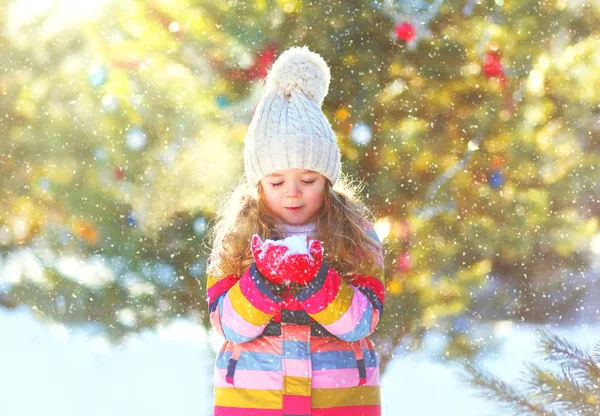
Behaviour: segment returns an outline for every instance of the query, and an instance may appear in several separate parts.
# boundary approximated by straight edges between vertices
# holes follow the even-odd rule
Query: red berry
[[[416,32],[414,27],[411,23],[407,22],[402,22],[396,26],[396,34],[397,38],[404,40],[405,42],[409,42],[413,40],[416,36]]]
[[[497,77],[503,77],[504,73],[503,74],[503,69],[499,54],[497,51],[489,51],[486,56],[485,61],[482,68],[484,73],[488,78]]]

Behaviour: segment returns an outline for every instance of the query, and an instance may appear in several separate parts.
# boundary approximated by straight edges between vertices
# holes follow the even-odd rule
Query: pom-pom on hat
[[[340,154],[335,134],[321,107],[328,90],[330,81],[330,70],[322,57],[304,46],[290,48],[282,53],[274,63],[265,80],[263,94],[257,106],[245,138],[244,159],[245,173],[249,183],[255,185],[266,176],[279,170],[299,168],[312,170],[320,173],[330,180],[333,185],[338,181],[340,170]]]

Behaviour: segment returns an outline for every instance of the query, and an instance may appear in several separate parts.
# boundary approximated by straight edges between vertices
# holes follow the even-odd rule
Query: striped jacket
[[[230,275],[219,280],[209,275],[207,289],[211,326],[224,337],[225,341],[216,358],[214,376],[214,416],[264,416],[287,415],[338,416],[375,416],[381,414],[379,360],[369,336],[374,331],[383,310],[384,300],[384,286],[381,280],[367,275],[354,275],[351,283],[340,276],[338,272],[323,263],[315,279],[294,296],[279,297],[272,291],[254,264],[240,276]]]

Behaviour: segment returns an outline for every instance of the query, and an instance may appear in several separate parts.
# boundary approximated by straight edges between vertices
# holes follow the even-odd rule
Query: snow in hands
[[[323,249],[319,240],[313,240],[307,245],[307,235],[291,236],[283,240],[266,240],[263,243],[259,236],[255,234],[252,238],[251,247],[258,271],[270,281],[277,284],[284,284],[289,285],[292,281],[302,285],[306,284],[314,278],[321,266]]]
[[[287,249],[283,255],[288,256],[291,254],[310,254],[308,248],[307,239],[307,235],[296,235],[288,237],[283,240],[274,240],[266,239],[263,244],[270,244],[274,245],[285,246]],[[264,251],[260,254],[263,255]]]

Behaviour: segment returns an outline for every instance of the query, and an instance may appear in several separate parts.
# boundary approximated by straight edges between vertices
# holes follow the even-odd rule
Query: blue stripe
[[[324,283],[328,273],[328,266],[322,261],[321,267],[315,278],[308,284],[299,292],[294,296],[300,302],[304,301],[319,291],[322,287]]]
[[[274,294],[271,290],[266,284],[266,278],[259,273],[254,262],[250,267],[250,274],[252,281],[261,293],[273,301],[280,304],[284,299]]]
[[[223,303],[225,299],[225,296],[221,296],[218,303],[219,307],[219,312],[221,320],[221,326],[223,330],[225,339],[233,341],[237,343],[241,343],[249,341],[256,337],[245,337],[237,333],[226,325],[223,316]],[[243,319],[240,315],[238,319]],[[259,334],[257,332],[257,337]]]
[[[282,371],[282,358],[280,354],[260,353],[254,352],[242,351],[235,367],[236,370],[253,370],[276,371]],[[228,369],[229,361],[232,355],[231,351],[223,353],[219,353],[215,363],[216,368],[221,369]]]
[[[336,335],[340,338],[347,341],[355,341],[368,336],[371,328],[372,317],[373,313],[373,309],[371,305],[367,302],[367,307],[361,318],[353,330],[345,334],[339,335]]]
[[[224,296],[228,293],[227,291],[222,294],[214,301],[209,305],[209,313],[211,313],[218,308],[216,307],[220,305],[219,304],[220,299],[226,297]]]
[[[357,360],[353,351],[330,351],[326,352],[316,352],[312,353],[312,369],[315,370],[336,369],[349,368],[357,368]],[[363,351],[365,367],[378,367],[378,362],[377,357],[374,350],[367,350],[363,349]]]
[[[372,304],[379,312],[380,316],[382,315],[383,311],[383,304],[372,289],[368,287],[357,285],[356,287],[363,293],[365,294]]]
[[[298,359],[309,359],[309,346],[307,342],[292,340],[283,340],[282,345],[283,358]]]

